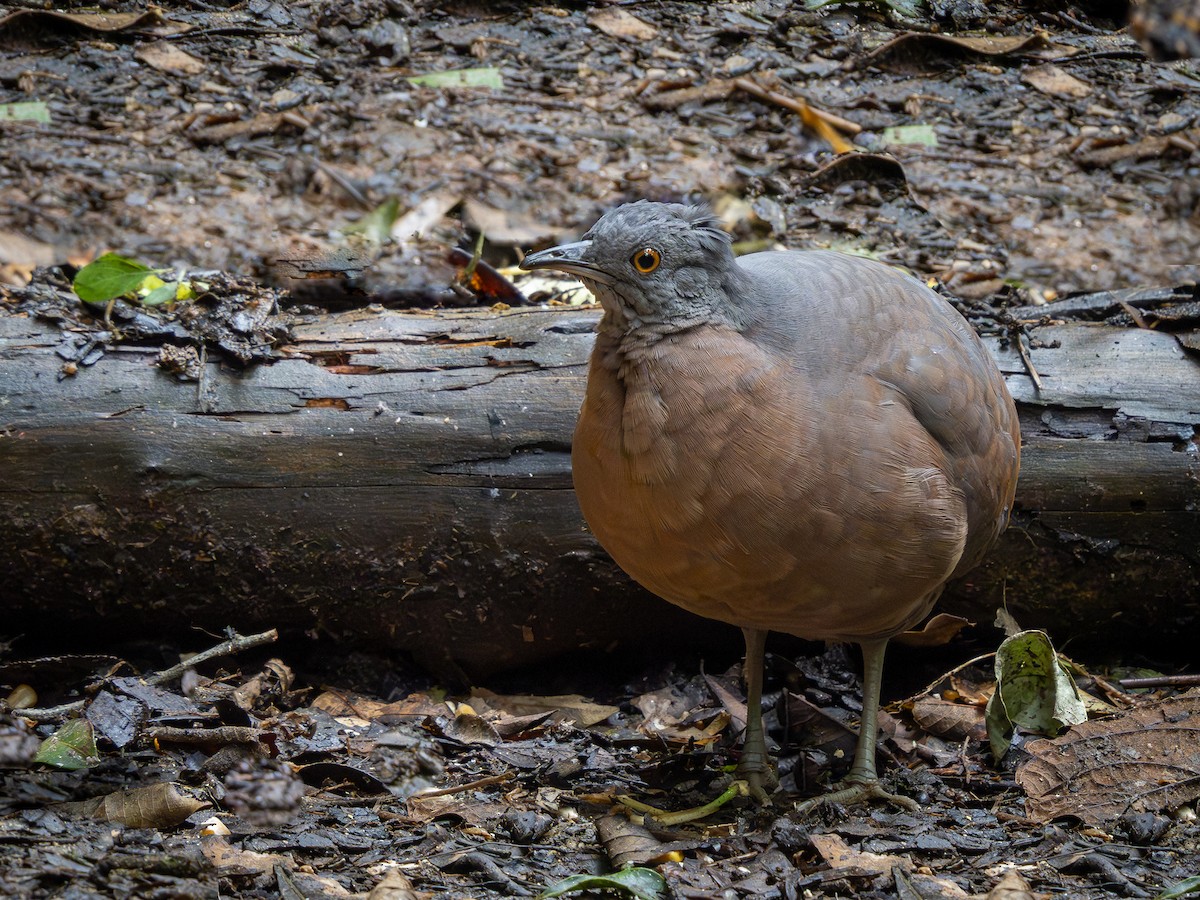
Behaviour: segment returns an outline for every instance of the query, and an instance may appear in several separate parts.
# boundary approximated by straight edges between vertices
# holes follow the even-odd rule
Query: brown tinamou
[[[578,242],[530,254],[522,267],[558,269],[580,277],[604,307],[571,456],[575,487],[584,516],[600,543],[632,578],[666,600],[704,616],[741,626],[745,635],[748,720],[738,772],[759,800],[772,780],[761,720],[762,659],[767,631],[860,644],[864,655],[863,713],[857,749],[846,789],[829,796],[844,801],[875,795],[900,801],[879,788],[875,761],[876,723],[886,641],[926,617],[946,582],[975,566],[1007,524],[1019,468],[1019,433],[1016,409],[993,359],[966,321],[944,300],[916,279],[875,261],[827,251],[771,251],[734,258],[729,237],[703,208],[640,201],[610,211]]]

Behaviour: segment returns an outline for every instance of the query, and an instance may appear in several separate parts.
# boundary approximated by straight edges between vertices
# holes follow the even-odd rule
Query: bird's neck
[[[600,335],[607,339],[610,344],[620,349],[637,350],[655,345],[665,338],[688,331],[712,322],[708,317],[696,317],[690,320],[678,320],[667,322],[648,320],[615,314],[606,308],[598,329]]]

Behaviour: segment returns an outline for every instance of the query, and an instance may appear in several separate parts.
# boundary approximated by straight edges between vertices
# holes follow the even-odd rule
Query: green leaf
[[[938,141],[936,133],[933,127],[929,125],[909,125],[905,126],[893,126],[885,128],[882,137],[882,142],[885,146],[906,145],[919,145],[931,147],[938,147]]]
[[[538,895],[538,900],[560,897],[568,893],[586,890],[609,890],[630,896],[639,900],[660,900],[664,895],[666,888],[666,881],[653,869],[630,867],[608,875],[576,875],[562,880]]]
[[[175,301],[180,288],[180,282],[173,281],[161,284],[155,287],[139,299],[144,306],[155,306]]]
[[[449,70],[408,77],[406,80],[412,84],[421,86],[442,88],[465,87],[485,87],[499,90],[504,88],[503,78],[498,68],[493,67],[480,67],[458,70]]]
[[[48,107],[45,102],[36,101],[32,102],[21,102],[0,104],[0,121],[31,121],[45,123],[50,123],[51,119]]]
[[[91,723],[85,718],[71,719],[44,741],[35,756],[34,761],[67,770],[76,770],[89,767],[100,760]]]
[[[989,740],[995,760],[1000,760],[1008,750],[1016,726],[1030,732],[1051,736],[1057,735],[1064,727],[1086,721],[1087,713],[1073,680],[1059,660],[1048,635],[1041,631],[1024,631],[1006,639],[996,653],[995,668],[997,683],[995,692],[987,704],[986,719]]]
[[[399,199],[394,197],[384,202],[358,221],[343,229],[343,233],[361,233],[369,240],[376,244],[383,244],[390,239],[393,226],[398,217],[399,209]]]
[[[1171,886],[1156,896],[1153,900],[1177,900],[1190,894],[1194,894],[1200,891],[1200,876],[1192,876]]]
[[[147,277],[153,275],[155,270],[136,261],[111,253],[107,253],[80,269],[73,282],[72,288],[80,299],[89,302],[105,302],[135,291]]]

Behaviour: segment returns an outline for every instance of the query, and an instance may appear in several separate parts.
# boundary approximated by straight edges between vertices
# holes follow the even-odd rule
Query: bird
[[[736,775],[755,799],[765,803],[778,783],[769,760],[762,722],[763,657],[768,632],[861,645],[864,665],[860,731],[850,774],[825,801],[891,800],[913,809],[913,801],[884,791],[876,767],[877,719],[886,642],[925,618],[948,582],[978,564],[1010,519],[1019,467],[1020,435],[1016,408],[996,363],[971,326],[946,300],[913,276],[878,261],[827,250],[769,250],[735,257],[731,238],[707,206],[637,200],[606,212],[579,240],[527,254],[521,268],[558,270],[581,279],[603,307],[572,445],[573,482],[584,520],[599,543],[629,576],[654,594],[695,614],[739,626],[744,634],[747,718]]]

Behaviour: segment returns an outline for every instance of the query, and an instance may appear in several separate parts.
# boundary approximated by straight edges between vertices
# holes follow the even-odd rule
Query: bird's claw
[[[844,786],[832,792],[798,803],[795,808],[796,813],[807,815],[823,805],[836,803],[845,805],[873,800],[878,800],[894,804],[909,812],[918,812],[920,808],[919,804],[911,798],[892,793],[884,789],[877,778],[861,778],[851,775],[843,782]]]
[[[770,795],[779,787],[779,781],[773,767],[760,756],[756,757],[748,754],[744,754],[735,771],[733,777],[746,782],[748,793],[752,800],[761,805],[766,805],[770,803]]]

